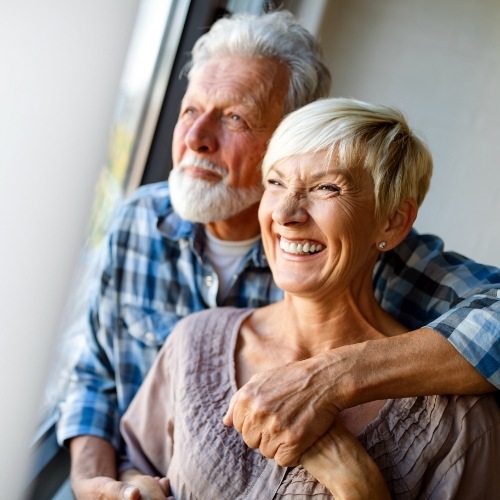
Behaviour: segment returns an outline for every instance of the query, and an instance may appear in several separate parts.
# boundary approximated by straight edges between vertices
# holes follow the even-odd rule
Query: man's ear
[[[388,250],[392,249],[401,243],[409,233],[417,216],[418,211],[418,207],[415,199],[409,198],[402,202],[400,206],[391,214],[388,217],[379,233],[379,237],[377,243],[378,250]]]

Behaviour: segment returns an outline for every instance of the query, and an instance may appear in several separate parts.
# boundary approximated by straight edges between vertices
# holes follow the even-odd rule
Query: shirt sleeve
[[[496,289],[482,291],[478,290],[466,298],[457,302],[456,306],[433,322],[428,325],[446,337],[451,344],[490,382],[500,389],[500,290]]]
[[[112,278],[110,271],[110,256],[108,255],[101,274],[100,287],[93,295],[85,326],[86,330],[82,333],[81,350],[71,376],[70,383],[65,398],[60,407],[61,414],[57,426],[57,437],[60,445],[65,445],[68,439],[82,435],[93,435],[107,440],[118,450],[122,441],[118,431],[119,415],[113,358],[113,337],[110,326],[115,320],[109,317],[105,322],[101,321],[102,296],[106,295],[109,302],[113,293]],[[108,316],[111,314],[108,306]]]
[[[500,270],[494,267],[483,265],[454,252],[444,251],[443,241],[434,235],[420,235],[413,229],[406,240],[393,251],[384,253],[374,272],[374,292],[383,308],[412,330],[426,325],[444,335],[465,358],[488,380],[500,389]]]

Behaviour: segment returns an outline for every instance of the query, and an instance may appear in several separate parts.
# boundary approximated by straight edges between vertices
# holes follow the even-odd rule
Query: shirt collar
[[[170,205],[164,212],[158,216],[157,228],[163,236],[173,241],[178,241],[182,239],[190,238],[193,234],[196,224],[183,219],[175,212]]]
[[[164,213],[159,215],[158,220],[157,227],[160,233],[169,240],[175,241],[179,241],[183,239],[189,239],[196,250],[201,256],[205,243],[205,232],[202,224],[197,223],[193,223],[182,218],[169,206]],[[259,241],[249,252],[247,257],[256,267],[265,268],[269,268],[262,244],[262,240]]]
[[[259,267],[268,269],[269,265],[263,249],[262,240],[258,240],[260,241],[251,249],[249,256],[252,261],[256,267]]]

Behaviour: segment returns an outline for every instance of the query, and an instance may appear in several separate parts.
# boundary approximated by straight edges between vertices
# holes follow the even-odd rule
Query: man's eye
[[[194,116],[196,112],[195,108],[191,107],[187,107],[183,109],[182,108],[180,115],[182,117],[190,117]]]
[[[242,115],[236,113],[228,112],[228,113],[225,118],[230,125],[231,126],[239,130],[239,129],[243,129],[248,128],[248,125],[245,119]]]

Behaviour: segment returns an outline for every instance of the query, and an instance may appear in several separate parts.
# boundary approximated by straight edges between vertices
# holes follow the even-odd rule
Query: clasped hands
[[[336,394],[329,368],[329,358],[315,357],[257,374],[232,397],[228,410],[223,420],[225,425],[232,426],[240,433],[248,446],[257,449],[268,458],[273,458],[280,466],[289,467],[301,464],[339,500],[346,498],[367,499],[389,499],[389,493],[377,466],[355,437],[336,419],[343,409],[340,396]],[[131,475],[121,479],[140,488],[142,499],[161,498],[144,494],[152,489],[169,496],[168,484],[162,479]]]
[[[248,446],[257,449],[268,458],[273,458],[280,466],[291,467],[300,464],[321,483],[330,490],[336,499],[390,499],[389,491],[377,466],[356,438],[336,419],[343,409],[338,395],[332,394],[334,384],[330,378],[327,359],[311,358],[269,371],[256,374],[231,399],[229,408],[223,420],[225,425],[232,426],[240,433]]]
[[[268,371],[255,374],[250,380],[233,395],[227,412],[223,420],[225,425],[232,426],[240,433],[248,446],[259,450],[266,458],[272,458],[280,465],[285,467],[298,465],[302,454],[316,442],[331,427],[337,416],[343,408],[331,403],[332,384],[325,372],[325,366],[318,366],[320,359],[311,358]]]

